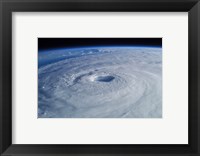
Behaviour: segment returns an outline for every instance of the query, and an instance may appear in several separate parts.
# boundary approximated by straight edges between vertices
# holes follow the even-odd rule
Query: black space
[[[38,38],[38,49],[41,50],[59,48],[67,48],[80,47],[85,46],[83,47],[96,46],[155,46],[162,47],[162,38]]]

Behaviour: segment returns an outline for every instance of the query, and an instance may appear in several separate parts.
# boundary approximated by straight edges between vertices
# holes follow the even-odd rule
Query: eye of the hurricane
[[[115,77],[113,76],[97,76],[94,80],[94,81],[105,82],[112,82],[110,81],[114,80]]]

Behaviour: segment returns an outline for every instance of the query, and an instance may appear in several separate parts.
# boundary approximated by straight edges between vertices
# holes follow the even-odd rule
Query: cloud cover
[[[162,48],[148,47],[89,47],[87,48],[65,49],[55,50],[39,53],[38,86],[38,117],[41,118],[158,118],[162,117]]]

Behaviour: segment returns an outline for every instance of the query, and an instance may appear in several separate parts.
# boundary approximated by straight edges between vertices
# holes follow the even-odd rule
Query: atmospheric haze
[[[162,118],[162,48],[156,47],[145,47],[129,46],[113,47],[93,47],[71,48],[48,50],[38,53],[38,117],[41,118]]]

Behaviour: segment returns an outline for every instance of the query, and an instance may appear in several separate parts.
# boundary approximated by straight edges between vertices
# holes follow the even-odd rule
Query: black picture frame
[[[199,0],[0,0],[0,152],[2,156],[14,155],[18,156],[35,155],[41,156],[46,155],[93,155],[103,155],[107,156],[118,155],[152,156],[156,154],[158,156],[170,155],[175,156],[195,156],[200,155],[200,104],[199,106],[200,94],[199,90],[200,88],[199,78],[200,74],[200,29],[200,4]],[[162,145],[164,144],[151,145],[147,144],[143,145],[105,145],[52,145],[54,144],[48,145],[41,144],[34,145],[28,144],[24,145],[16,144],[12,144],[12,12],[64,12],[66,11],[73,11],[106,12],[104,11],[113,12],[188,12],[189,18],[189,87],[189,144],[187,145],[170,144]]]

